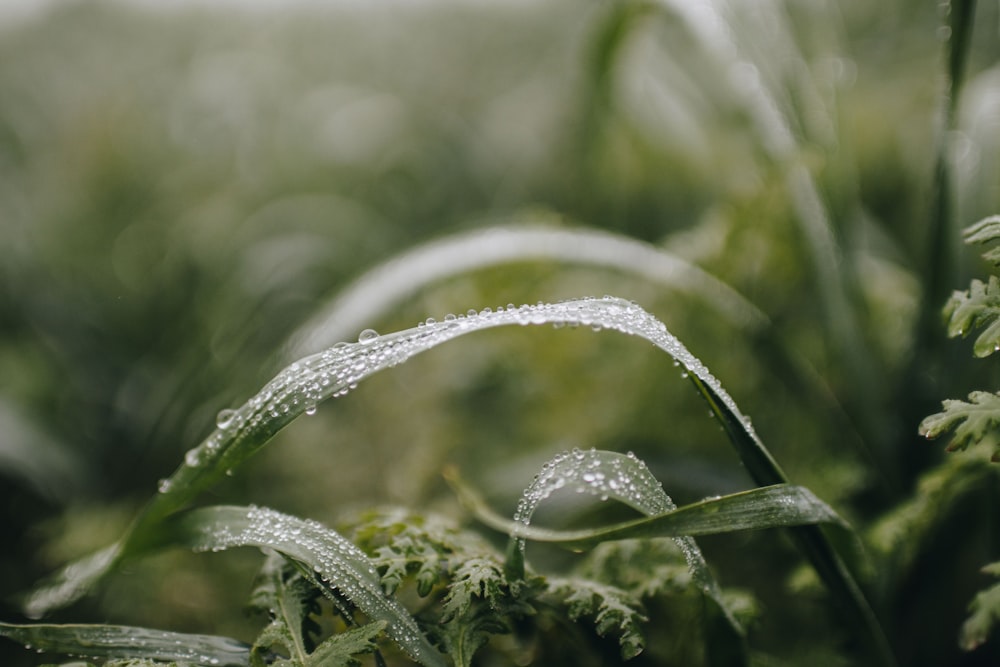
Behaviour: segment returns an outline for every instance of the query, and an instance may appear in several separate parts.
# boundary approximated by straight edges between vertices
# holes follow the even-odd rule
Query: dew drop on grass
[[[237,413],[236,410],[230,409],[224,409],[219,411],[216,417],[216,424],[218,428],[225,429],[232,425],[235,417]]]
[[[373,329],[365,329],[359,334],[358,341],[361,343],[370,343],[376,340],[379,336],[378,332]]]
[[[311,416],[316,414],[317,408],[316,404],[310,404],[304,409],[305,414]]]

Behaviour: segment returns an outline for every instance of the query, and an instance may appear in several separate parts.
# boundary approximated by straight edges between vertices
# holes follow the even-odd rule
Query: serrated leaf
[[[264,508],[250,507],[218,506],[193,510],[176,519],[172,526],[175,537],[179,542],[197,550],[219,550],[243,546],[253,546],[275,550],[305,565],[374,621],[385,621],[385,633],[414,660],[425,666],[444,667],[443,658],[427,640],[411,616],[399,602],[383,593],[375,565],[360,549],[338,533],[314,521],[304,520]]]
[[[963,450],[980,443],[993,451],[992,457],[993,461],[1000,461],[1000,394],[981,391],[970,392],[968,402],[954,399],[943,400],[943,411],[926,417],[921,423],[919,429],[920,434],[928,438],[936,438],[950,432],[952,433],[946,448],[949,452]]]
[[[585,616],[593,619],[597,634],[602,637],[614,631],[618,636],[621,653],[623,660],[632,659],[642,652],[645,646],[645,642],[640,625],[648,619],[643,613],[641,601],[629,592],[611,585],[604,584],[581,578],[549,578],[549,588],[551,594],[562,597],[572,619],[577,620]]]
[[[255,667],[263,666],[271,649],[277,646],[283,646],[291,661],[278,660],[274,665],[297,665],[301,667],[308,664],[310,650],[307,642],[309,633],[318,629],[315,623],[309,620],[310,614],[318,611],[317,599],[322,595],[319,590],[306,580],[280,555],[272,553],[267,558],[259,576],[251,598],[251,608],[268,613],[271,621],[258,635],[251,650],[251,661]]]
[[[997,276],[990,276],[988,284],[974,278],[968,290],[963,292],[956,291],[945,305],[944,314],[947,320],[948,335],[952,337],[965,336],[975,329],[985,327],[974,342],[974,354],[978,357],[987,357],[1000,349],[1000,284]]]
[[[455,618],[443,624],[440,633],[443,642],[456,667],[470,667],[474,656],[489,640],[492,635],[501,634],[506,634],[509,630],[502,616],[491,610],[488,606],[480,605],[471,613],[467,610],[463,616]]]
[[[245,667],[249,660],[249,646],[232,639],[218,636],[170,632],[146,628],[115,625],[86,624],[11,624],[0,622],[0,635],[37,650],[53,653],[115,659],[141,659],[161,661],[176,661],[204,667]]]
[[[979,592],[970,604],[970,615],[963,624],[960,633],[960,645],[965,650],[970,651],[986,642],[994,628],[1000,621],[1000,582]],[[996,576],[1000,576],[1000,562],[995,562],[983,568],[983,572]]]
[[[354,656],[371,652],[376,648],[375,640],[377,636],[383,632],[387,625],[385,621],[376,621],[329,637],[310,654],[309,659],[305,664],[309,667],[349,667],[360,663]]]
[[[968,244],[974,244],[983,245],[994,242],[1000,241],[1000,215],[994,215],[985,218],[966,228],[963,232],[964,241]],[[998,266],[1000,266],[1000,250],[994,248],[983,253],[983,257]]]
[[[530,602],[541,588],[540,578],[533,577],[512,587],[505,576],[502,556],[484,539],[473,532],[458,529],[454,523],[441,517],[417,514],[407,510],[398,509],[379,512],[366,512],[354,529],[354,541],[376,555],[374,559],[383,572],[383,586],[398,587],[407,576],[415,578],[419,589],[422,574],[433,572],[437,583],[447,583],[447,592],[441,600],[440,614],[433,630],[456,665],[468,667],[476,652],[495,634],[508,633],[510,621],[533,615],[536,611]]]

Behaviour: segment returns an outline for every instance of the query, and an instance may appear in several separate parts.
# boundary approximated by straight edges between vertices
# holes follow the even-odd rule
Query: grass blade
[[[427,667],[445,667],[444,658],[426,639],[406,609],[394,599],[386,596],[374,565],[363,552],[344,537],[316,522],[289,516],[266,508],[227,506],[217,506],[193,510],[180,516],[173,524],[173,536],[186,546],[201,551],[217,551],[236,547],[249,546],[272,549],[305,565],[372,619],[386,623],[385,631],[412,659]]]
[[[508,579],[522,579],[524,575],[525,538],[531,534],[530,519],[537,507],[554,493],[566,487],[598,496],[603,500],[613,498],[648,516],[658,515],[675,510],[676,506],[644,463],[634,455],[602,450],[584,451],[577,449],[556,456],[546,463],[540,472],[525,490],[508,532],[512,536],[507,551]],[[671,535],[684,555],[694,581],[705,596],[716,604],[726,621],[733,637],[743,644],[744,631],[725,601],[717,582],[711,573],[700,549],[689,534],[678,533]]]
[[[125,626],[69,624],[65,625],[43,624],[16,625],[0,622],[0,634],[31,648],[46,652],[112,659],[142,659],[180,662],[205,667],[242,667],[248,664],[250,647],[230,638],[207,635],[188,634]]]
[[[326,398],[344,395],[359,382],[378,371],[400,364],[413,356],[468,333],[503,326],[522,325],[569,324],[612,330],[645,339],[677,360],[718,417],[736,451],[758,484],[765,486],[788,481],[743,414],[713,374],[659,320],[635,304],[612,296],[484,311],[471,316],[447,317],[441,321],[383,336],[365,331],[356,343],[341,343],[291,364],[240,408],[224,413],[216,430],[199,446],[189,451],[179,469],[160,486],[160,492],[151,500],[119,544],[106,550],[107,558],[82,576],[78,564],[71,564],[49,584],[43,584],[29,596],[25,610],[36,615],[71,602],[122,559],[141,554],[157,544],[157,528],[166,517],[193,501],[198,495],[263,447],[275,433]],[[893,662],[877,620],[853,579],[822,532],[812,526],[793,529],[800,546],[851,620],[860,623],[859,631],[886,665]]]
[[[453,235],[418,246],[368,271],[342,291],[294,335],[287,346],[286,357],[294,359],[331,345],[375,321],[424,287],[447,278],[503,264],[544,260],[618,270],[672,290],[696,295],[721,318],[746,330],[759,331],[771,325],[764,313],[730,286],[699,267],[661,248],[621,235],[581,228],[562,228],[536,221],[546,221],[546,216],[531,214],[531,224],[500,226]]]
[[[454,468],[449,468],[445,474],[446,479],[468,509],[483,523],[498,531],[512,535],[515,539],[562,544],[570,548],[592,547],[604,541],[640,538],[712,535],[732,532],[778,528],[824,523],[847,529],[848,525],[836,512],[804,487],[786,484],[773,485],[707,499],[678,508],[674,506],[646,517],[599,528],[576,530],[555,530],[528,525],[517,519],[507,519],[490,508],[483,498],[462,480]]]

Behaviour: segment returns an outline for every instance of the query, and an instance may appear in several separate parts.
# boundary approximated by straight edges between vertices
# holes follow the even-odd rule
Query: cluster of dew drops
[[[649,471],[644,462],[630,452],[624,455],[593,449],[586,451],[576,448],[557,455],[545,463],[524,492],[515,512],[514,521],[525,526],[529,525],[531,516],[540,504],[558,490],[569,487],[580,493],[590,493],[605,501],[612,497],[628,504],[647,514],[657,514],[672,510],[675,506],[663,489],[660,483]]]
[[[399,603],[383,594],[378,573],[374,563],[356,546],[344,537],[315,521],[286,515],[276,511],[251,505],[247,508],[246,523],[241,529],[234,531],[229,525],[219,525],[205,535],[205,543],[196,550],[218,551],[241,546],[266,546],[280,550],[290,548],[299,553],[306,552],[317,576],[369,613],[388,620],[387,632],[414,658],[419,659],[428,652],[419,640],[419,629]]]
[[[464,315],[447,314],[440,323],[431,317],[411,329],[383,336],[371,328],[361,332],[356,343],[341,342],[326,350],[293,363],[282,371],[242,406],[236,409],[228,408],[218,412],[215,431],[203,442],[185,453],[184,464],[192,468],[208,464],[227,444],[265,428],[278,428],[300,414],[314,415],[321,400],[343,396],[356,387],[361,379],[379,370],[397,365],[418,353],[464,333],[508,324],[568,326],[588,326],[594,330],[611,329],[645,338],[672,355],[686,375],[689,371],[714,380],[695,357],[667,331],[666,326],[635,303],[607,295],[601,299],[589,298],[559,302],[501,306],[496,308],[471,309]],[[171,490],[171,480],[165,479],[158,484],[161,494]]]

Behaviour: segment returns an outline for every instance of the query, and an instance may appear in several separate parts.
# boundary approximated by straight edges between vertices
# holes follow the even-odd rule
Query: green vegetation
[[[997,3],[841,2],[558,2],[548,3],[398,3],[251,11],[203,7],[163,11],[82,1],[0,30],[0,503],[6,543],[0,559],[0,664],[15,665],[322,667],[328,665],[993,665],[1000,661],[1000,392],[991,357],[1000,344],[1000,242],[1000,81]]]

